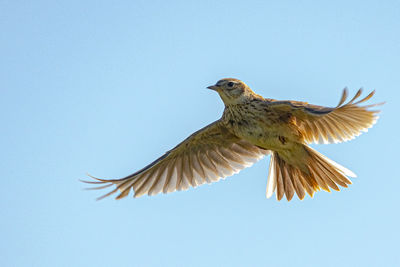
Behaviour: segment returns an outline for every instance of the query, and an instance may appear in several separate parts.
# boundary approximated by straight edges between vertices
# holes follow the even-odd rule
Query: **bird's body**
[[[267,190],[267,198],[276,192],[278,201],[285,195],[289,201],[295,192],[301,200],[306,192],[311,196],[320,189],[330,191],[330,189],[339,190],[338,185],[345,187],[352,182],[347,177],[355,177],[352,172],[327,158],[306,145],[311,142],[322,143],[330,143],[350,140],[373,125],[377,118],[376,111],[367,110],[374,105],[362,106],[357,105],[372,97],[373,92],[363,99],[354,103],[361,93],[361,89],[350,102],[343,104],[347,96],[347,90],[344,91],[339,105],[333,109],[296,101],[279,101],[264,98],[256,94],[239,79],[221,79],[217,84],[208,88],[217,91],[226,105],[221,119],[198,131],[160,158],[141,170],[124,178],[110,180],[94,178],[99,181],[89,183],[105,184],[102,188],[115,184],[117,188],[104,196],[112,194],[119,190],[120,194],[117,198],[126,197],[132,187],[137,197],[146,194],[152,195],[162,192],[167,193],[177,190],[183,190],[205,183],[209,183],[233,174],[257,161],[265,155],[271,152],[271,158]]]
[[[279,114],[269,107],[271,102],[258,96],[256,96],[243,103],[226,107],[221,120],[225,126],[235,135],[250,142],[255,145],[263,148],[269,150],[279,151],[283,149],[287,149],[288,143],[297,142],[302,142],[302,137],[301,133],[296,125],[295,120],[289,113],[283,114]]]

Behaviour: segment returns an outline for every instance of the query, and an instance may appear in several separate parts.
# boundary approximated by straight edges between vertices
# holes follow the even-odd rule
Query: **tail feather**
[[[303,199],[305,196],[305,190],[301,182],[300,178],[301,174],[298,169],[294,169],[293,174],[292,180],[294,181],[295,189],[296,193],[300,199]]]
[[[357,177],[354,173],[346,168],[331,160],[321,154],[308,146],[304,146],[308,156],[307,163],[307,167],[302,169],[287,162],[280,156],[278,152],[272,152],[271,157],[266,194],[267,198],[271,197],[276,190],[276,199],[281,200],[285,194],[288,201],[291,201],[295,192],[300,200],[304,199],[306,191],[312,198],[316,191],[322,190],[330,192],[331,190],[340,191],[339,186],[346,187],[352,183],[347,177]]]

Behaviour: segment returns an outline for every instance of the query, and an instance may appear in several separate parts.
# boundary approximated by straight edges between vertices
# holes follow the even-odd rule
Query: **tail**
[[[271,155],[268,179],[266,194],[267,198],[271,197],[276,190],[276,199],[281,200],[285,194],[287,199],[287,201],[291,200],[295,192],[301,201],[305,196],[305,191],[312,197],[315,192],[321,189],[330,192],[330,188],[340,192],[338,185],[345,187],[352,183],[347,177],[356,177],[356,175],[351,171],[324,156],[315,150],[305,145],[304,146],[306,157],[305,162],[306,166],[300,168],[290,164],[286,161],[277,152],[273,152]]]

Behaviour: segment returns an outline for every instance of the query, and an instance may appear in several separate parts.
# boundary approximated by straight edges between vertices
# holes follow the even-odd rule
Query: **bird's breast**
[[[228,129],[235,135],[252,143],[253,144],[266,149],[277,150],[284,149],[292,141],[298,141],[299,139],[297,127],[290,123],[289,114],[282,118],[282,114],[278,115],[266,108],[260,108],[254,105],[254,106],[248,105],[250,106],[241,106],[231,107],[230,110],[225,110],[222,119]]]

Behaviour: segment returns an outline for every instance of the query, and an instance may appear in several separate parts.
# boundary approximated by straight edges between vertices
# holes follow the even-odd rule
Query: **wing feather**
[[[101,185],[95,189],[101,189],[112,185],[116,185],[115,189],[99,198],[100,199],[111,195],[120,190],[117,200],[126,197],[132,188],[134,192],[134,197],[139,197],[145,194],[154,195],[161,193],[168,193],[181,190],[186,190],[190,187],[196,187],[202,184],[214,182],[238,172],[242,169],[251,165],[269,152],[259,148],[237,137],[228,131],[220,121],[216,121],[191,135],[181,143],[144,168],[133,174],[120,179],[101,179],[93,177],[96,181],[83,181],[88,183]]]
[[[348,96],[348,91],[345,87],[337,107],[332,108],[314,105],[309,104],[305,102],[293,101],[277,101],[273,100],[269,101],[269,105],[275,112],[290,113],[296,118],[296,122],[303,134],[305,142],[310,143],[336,143],[351,140],[362,133],[367,131],[377,120],[379,111],[375,110],[370,110],[370,108],[383,104],[383,103],[361,106],[360,105],[373,97],[375,90],[360,100],[356,101],[362,95],[362,89],[359,89],[353,98],[349,102],[345,103]]]

